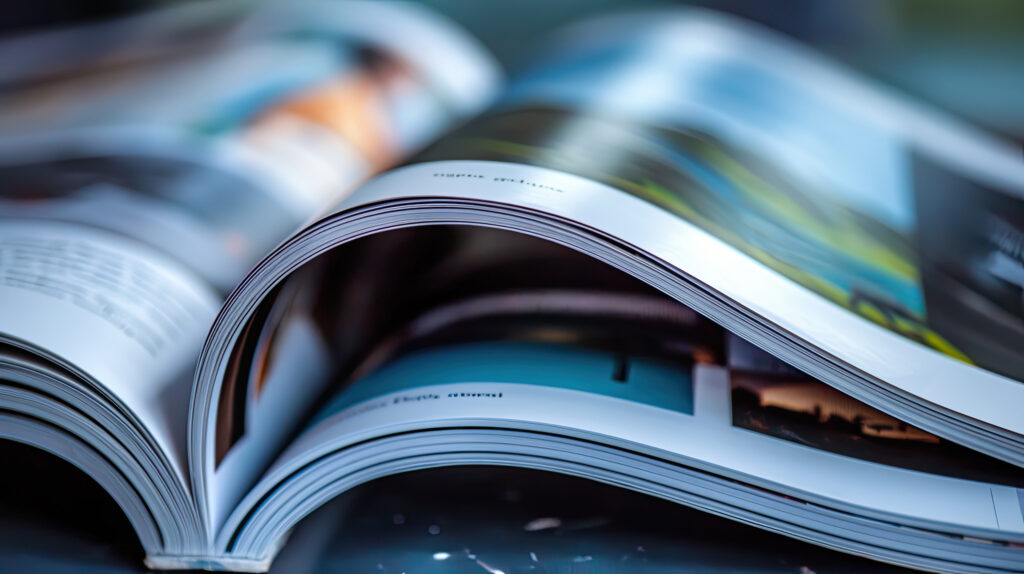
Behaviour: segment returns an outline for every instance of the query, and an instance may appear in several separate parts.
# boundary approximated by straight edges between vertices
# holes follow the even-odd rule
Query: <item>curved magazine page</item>
[[[316,487],[303,480],[280,492],[281,496],[302,496],[306,506],[277,514],[270,520],[260,511],[257,523],[265,527],[242,533],[237,540],[254,553],[266,552],[282,540],[283,530],[337,493],[382,476],[440,466],[511,466],[568,474],[631,489],[813,543],[870,558],[941,572],[1014,572],[1019,570],[1019,552],[1003,545],[939,534],[821,508],[790,498],[766,494],[761,489],[641,455],[632,455],[617,448],[602,447],[591,441],[574,439],[560,440],[545,432],[482,429],[412,432],[392,440],[384,439],[353,447],[342,456],[329,458],[323,467],[311,467],[317,478]],[[269,497],[268,502],[280,511],[279,499]]]
[[[497,82],[497,69],[482,50],[458,35],[421,8],[385,3],[307,2],[288,7],[262,6],[231,27],[220,21],[220,41],[191,43],[188,49],[113,66],[82,69],[49,82],[29,84],[0,98],[0,147],[5,179],[20,192],[3,203],[4,213],[12,217],[82,220],[139,238],[188,262],[217,287],[227,293],[261,257],[296,227],[371,175],[399,161],[490,99]],[[436,48],[439,55],[457,51],[457,58],[443,67],[417,42],[398,42],[382,33],[386,29]],[[177,17],[202,19],[206,11],[182,10]],[[52,202],[34,202],[43,194]]]
[[[4,347],[0,357],[0,369],[5,379],[0,386],[0,409],[20,419],[31,420],[50,429],[52,433],[63,433],[69,437],[60,444],[81,444],[101,457],[112,470],[102,470],[108,476],[114,471],[129,485],[141,502],[149,520],[159,529],[159,548],[148,544],[145,533],[140,533],[140,538],[149,557],[170,554],[194,554],[207,546],[205,530],[186,482],[181,479],[178,468],[168,464],[160,446],[155,445],[150,432],[132,423],[138,418],[115,399],[110,399],[99,389],[94,390],[82,377],[27,352]],[[164,411],[176,423],[180,422],[183,394],[176,397],[166,394]],[[177,455],[181,455],[183,428],[175,432]],[[56,452],[77,461],[78,453]],[[21,440],[31,440],[34,436],[24,436]],[[109,482],[100,480],[101,485],[107,486]]]
[[[675,21],[598,22],[570,31],[567,47],[518,80],[498,108],[436,145],[421,160],[477,159],[536,165],[573,173],[632,194],[717,237],[777,273],[856,315],[936,352],[1019,382],[1024,380],[1024,320],[1021,241],[1024,218],[1024,170],[1019,150],[985,150],[998,144],[949,127],[943,140],[926,139],[945,126],[937,117],[923,130],[924,118],[905,117],[899,102],[874,107],[884,96],[834,80],[835,71],[815,70],[799,51],[701,15]],[[614,36],[599,33],[614,26],[637,33]],[[873,373],[873,365],[857,362],[856,366]]]
[[[192,443],[207,468],[215,467],[224,419],[215,414],[229,402],[239,405],[261,382],[250,374],[263,371],[264,329],[309,334],[301,320],[293,331],[275,315],[316,319],[315,302],[296,315],[275,308],[294,304],[294,296],[280,296],[294,278],[305,278],[315,290],[327,287],[316,259],[333,249],[385,231],[424,226],[487,226],[534,235],[571,248],[633,275],[813,376],[881,410],[933,434],[1018,464],[1024,462],[1021,421],[1013,407],[1024,399],[1021,383],[1002,373],[1015,365],[998,359],[1008,350],[996,344],[974,359],[966,354],[961,336],[927,323],[936,313],[920,282],[925,275],[975,289],[936,255],[917,251],[917,203],[906,183],[912,159],[921,156],[921,177],[944,177],[943,193],[975,181],[981,185],[982,211],[1006,202],[1001,212],[1012,219],[1021,176],[1014,150],[864,85],[771,36],[703,13],[688,12],[627,17],[637,34],[613,34],[577,32],[540,70],[513,87],[505,104],[429,150],[419,163],[379,176],[264,260],[232,295],[217,320],[201,356],[193,398],[192,421],[203,436]],[[398,241],[372,261],[348,260],[364,269],[380,261],[430,262],[430,242]],[[999,297],[984,316],[1013,331]],[[367,293],[381,286],[406,293],[422,285],[415,280],[396,285],[361,283]],[[238,499],[227,495],[215,504],[218,526]],[[782,95],[807,96],[795,107],[771,95],[784,87]],[[852,151],[837,144],[848,129],[857,134]],[[375,309],[365,309],[356,324],[372,325]],[[748,94],[771,106],[740,106]],[[750,53],[781,64],[750,63]],[[918,302],[908,313],[896,303],[914,300]],[[282,447],[291,431],[275,430]],[[820,104],[825,112],[823,118],[811,117]],[[591,89],[566,92],[566,84]],[[304,403],[313,404],[319,384]],[[735,73],[715,74],[720,65]],[[837,92],[821,94],[826,83]],[[715,111],[714,102],[732,105]]]
[[[276,160],[259,166],[259,173],[272,179],[287,193],[316,195],[318,209],[350,190],[358,181],[398,161],[490,103],[501,82],[498,66],[479,43],[448,21],[421,7],[396,3],[360,2],[324,2],[303,4],[300,8],[267,6],[240,29],[239,36],[273,37],[310,44],[334,58],[341,53],[369,68],[369,73],[344,75],[321,84],[263,115],[262,132],[249,138],[247,129],[241,131],[253,146],[242,146],[245,154],[269,153]],[[254,351],[262,363],[251,370],[253,377],[270,377],[249,388],[241,384],[228,390],[233,399],[212,406],[204,402],[192,408],[192,461],[197,494],[216,499],[208,515],[214,523],[221,520],[283,445],[326,380],[329,360],[316,342],[315,324],[310,320],[291,321],[284,310],[316,307],[323,298],[315,288],[283,292],[279,309],[267,311],[270,321],[284,321],[279,327],[291,343],[286,353],[296,370],[283,363],[271,370],[273,355],[265,345]],[[344,146],[358,151],[353,169],[345,171],[347,155],[335,145],[311,146],[305,135],[323,144],[322,128],[342,130]],[[206,447],[214,436],[214,426],[221,429],[219,441]],[[297,125],[308,120],[318,124],[318,129]],[[331,97],[336,105],[324,109]],[[347,53],[338,46],[344,40]]]
[[[1006,406],[1020,400],[1019,384],[1024,377],[1024,317],[1020,244],[1024,214],[1024,171],[1017,151],[864,86],[768,35],[700,13],[674,18],[635,17],[581,25],[545,63],[518,80],[498,108],[424,153],[422,160],[477,159],[541,166],[579,175],[634,195],[746,256],[736,270],[742,277],[728,285],[712,279],[724,271],[708,271],[662,256],[675,267],[777,325],[883,387],[881,391],[854,389],[843,373],[820,376],[906,418],[906,410],[933,410],[966,417],[963,440],[982,449],[969,427],[979,422],[980,434],[1010,434],[986,438],[989,450],[1019,448],[1022,419]],[[757,265],[800,288],[774,294],[741,271]],[[586,223],[657,256],[648,241],[563,210],[560,215]],[[812,297],[835,307],[826,316],[803,305]],[[912,344],[897,356],[891,352],[890,333]],[[473,178],[482,174],[451,169],[451,179]],[[772,348],[787,359],[803,350]],[[953,436],[958,430],[941,430],[934,420],[928,430]],[[600,34],[614,27],[637,34]],[[482,188],[480,199],[501,200]],[[923,400],[933,406],[900,403]],[[937,381],[927,373],[943,371]]]
[[[776,501],[795,501],[807,514],[780,508],[766,514],[774,520],[802,523],[804,538],[843,548],[826,535],[846,538],[849,551],[855,542],[878,549],[866,553],[907,565],[922,565],[921,556],[947,562],[951,571],[963,571],[968,566],[1010,570],[1024,559],[1021,548],[1007,548],[1004,543],[1024,540],[1024,512],[1016,488],[911,471],[826,452],[822,449],[738,426],[735,422],[747,407],[730,402],[730,378],[748,385],[753,374],[704,363],[687,366],[668,359],[630,356],[628,372],[622,376],[617,354],[563,344],[497,341],[459,344],[415,350],[387,364],[336,395],[235,512],[218,542],[238,555],[266,559],[290,526],[335,494],[354,485],[354,477],[436,465],[465,464],[491,453],[492,465],[509,453],[507,464],[534,451],[531,438],[518,442],[515,435],[547,434],[556,445],[532,464],[558,469],[557,461],[587,459],[588,440],[683,465],[676,470],[682,476],[689,468],[710,473],[709,485],[720,477],[776,493]],[[404,442],[426,429],[468,429],[463,435],[453,432],[449,441],[423,438],[420,462],[401,462],[416,455]],[[805,435],[835,439],[848,432],[863,439],[864,431],[838,431],[823,423]],[[638,489],[647,469],[637,464],[619,484]],[[964,461],[953,450],[953,456],[931,458],[947,471],[957,471]],[[924,434],[886,445],[913,454]],[[888,542],[880,539],[886,522],[904,526],[903,535]],[[718,491],[718,501],[742,505],[741,487],[735,492]],[[605,465],[595,462],[591,477],[601,476],[598,469],[615,468],[613,454]],[[1013,466],[991,476],[1020,481]],[[549,435],[572,437],[583,442],[552,440]],[[780,393],[768,401],[767,413],[779,402]],[[820,403],[841,411],[841,400]],[[862,528],[878,519],[876,533]],[[860,407],[863,414],[878,418],[878,412]],[[949,539],[936,543],[935,533],[946,533]],[[803,398],[815,402],[813,385]],[[792,535],[800,528],[775,526]],[[517,429],[508,434],[482,429]],[[963,535],[980,539],[965,542]]]
[[[102,455],[75,437],[42,421],[5,412],[0,414],[0,438],[20,442],[49,452],[70,462],[87,474],[108,492],[125,514],[139,538],[141,544],[147,555],[155,555],[164,551],[165,547],[159,525],[143,497],[135,490],[129,480]]]
[[[201,519],[196,510],[190,493],[160,458],[154,448],[140,431],[120,430],[115,434],[107,430],[124,424],[119,420],[112,424],[97,414],[90,404],[77,404],[73,398],[55,398],[30,390],[32,381],[26,377],[14,382],[25,386],[0,385],[0,408],[11,421],[18,421],[7,428],[5,437],[30,444],[67,459],[89,474],[118,501],[132,524],[136,526],[138,538],[148,558],[170,555],[203,553],[208,544]]]
[[[822,385],[804,388],[777,360],[747,345],[734,353],[730,342],[729,363],[734,375],[725,378],[721,366],[703,369],[718,385],[701,410],[719,421],[710,427],[690,427],[684,419],[667,417],[651,427],[667,436],[659,442],[648,436],[628,440],[625,448],[664,458],[666,453],[656,451],[664,441],[679,441],[692,450],[692,436],[712,444],[712,436],[724,429],[724,436],[747,436],[750,443],[717,442],[698,453],[689,449],[685,464],[731,476],[742,473],[744,482],[835,509],[846,542],[831,540],[821,531],[802,531],[777,524],[784,514],[765,509],[769,522],[742,517],[736,510],[719,512],[830,546],[908,564],[925,565],[909,555],[922,552],[928,536],[904,535],[896,548],[883,542],[884,523],[868,522],[867,530],[850,531],[853,515],[947,531],[998,540],[1013,536],[1013,527],[993,533],[981,524],[1010,526],[1020,520],[1019,504],[1013,486],[998,486],[1000,515],[992,514],[990,486],[976,481],[974,493],[946,491],[946,486],[975,480],[1014,485],[1018,470],[946,442],[842,396]],[[614,426],[615,434],[646,425],[650,416],[628,414],[643,405],[691,413],[695,394],[687,388],[689,376],[669,370],[620,361],[618,354],[606,354],[588,371],[586,360],[563,367],[545,357],[518,355],[501,359],[482,350],[465,351],[460,359],[438,359],[432,368],[413,363],[385,382],[373,375],[340,392],[324,406],[306,431],[241,503],[220,532],[218,546],[226,555],[264,565],[271,559],[286,529],[329,497],[377,473],[353,469],[349,462],[328,462],[338,445],[357,445],[362,455],[374,459],[397,459],[382,465],[392,472],[433,465],[482,463],[550,466],[523,458],[528,438],[497,438],[482,449],[507,448],[509,452],[472,460],[449,452],[465,447],[466,435],[438,443],[424,437],[418,458],[411,456],[406,464],[397,453],[404,447],[375,444],[372,437],[415,430],[498,424],[499,428],[537,430],[534,412],[512,415],[503,399],[510,390],[456,390],[439,394],[434,386],[413,389],[383,398],[373,398],[398,388],[435,384],[440,364],[463,375],[482,365],[495,366],[496,372],[467,377],[475,381],[535,382],[576,391],[600,392],[622,400],[616,403],[617,415],[594,415],[589,398],[571,397],[556,400],[535,389],[527,390],[522,405],[550,404],[551,416],[565,416],[561,421],[545,420],[545,431],[579,437],[579,429],[592,428],[576,420],[595,417]],[[576,251],[510,231],[503,232],[475,227],[434,226],[408,230],[394,230],[363,237],[317,256],[320,261],[305,264],[303,270],[317,269],[316,280],[323,282],[325,266],[364,293],[379,294],[387,313],[363,298],[366,314],[387,330],[406,313],[406,307],[419,308],[436,297],[496,288],[498,293],[451,304],[445,312],[428,313],[398,332],[422,336],[483,314],[484,332],[461,333],[461,338],[474,341],[482,335],[493,336],[499,318],[520,326],[525,312],[550,314],[557,310],[600,314],[604,316],[663,321],[673,328],[665,332],[648,323],[630,332],[618,324],[613,332],[632,341],[638,350],[662,348],[688,353],[692,360],[724,365],[724,344],[722,328],[700,323],[698,315],[665,297],[649,300],[657,292],[605,265]],[[362,337],[384,341],[378,348],[357,352],[353,377],[373,368],[408,346],[402,339],[375,334],[352,309],[320,309],[315,324],[322,341],[328,341],[330,323],[353,327]],[[269,301],[289,300],[280,293],[299,285],[309,288],[308,273],[294,273],[273,291]],[[408,255],[414,244],[452,250],[452,254],[441,257],[422,250],[416,257],[389,257],[388,246]],[[901,506],[894,502],[903,487],[937,498]],[[552,341],[574,340],[550,325],[530,331]],[[463,410],[431,418],[450,399],[466,399]],[[423,419],[405,420],[405,404],[423,403]],[[656,384],[639,395],[617,378],[643,381]],[[346,291],[334,280],[325,282],[336,301],[344,301]],[[750,409],[746,397],[755,392],[765,395],[762,410]],[[788,401],[791,412],[780,412],[778,398],[795,392],[804,398]],[[647,490],[627,473],[611,482]],[[290,338],[285,330],[263,328],[263,334],[278,330],[284,355]],[[427,274],[400,264],[408,261],[427,261]],[[577,291],[559,292],[566,287],[613,289],[608,293]],[[518,286],[543,289],[534,296],[508,291]],[[740,460],[754,461],[748,450],[772,456],[750,466]],[[617,307],[615,293],[630,293],[630,305]],[[375,270],[388,280],[384,284],[374,283],[365,270]],[[351,255],[358,246],[370,256],[370,261],[361,261]],[[948,556],[969,549],[986,548],[968,544],[966,548],[944,548]],[[600,343],[602,330],[587,331],[590,343]],[[713,508],[676,495],[664,496],[704,508]],[[611,430],[604,429],[593,440],[606,443]],[[493,409],[477,410],[478,401],[494,401]],[[321,463],[331,471],[296,470]],[[692,333],[699,344],[678,339],[682,333]],[[950,569],[949,562],[931,562],[930,568]],[[735,404],[746,408],[730,410],[730,395],[741,398]],[[947,514],[925,511],[933,506],[952,510]],[[790,521],[820,520],[811,516],[789,517]],[[595,469],[571,471],[594,478]],[[305,246],[321,251],[324,244],[318,241]],[[347,478],[323,487],[334,476]],[[317,253],[292,254],[301,260]],[[894,465],[915,471],[887,468],[880,464]],[[804,465],[825,470],[810,473]],[[666,475],[687,473],[681,467]],[[319,484],[314,491],[307,480]],[[557,451],[577,448],[563,445]],[[922,475],[926,472],[952,477]],[[492,414],[503,422],[490,421]],[[399,288],[388,290],[388,282]],[[343,331],[334,335],[347,339]],[[402,289],[415,284],[416,290]]]
[[[1016,487],[1023,483],[1016,467],[990,459],[897,421],[818,382],[724,331],[685,307],[636,283],[595,276],[602,265],[581,255],[508,232],[465,229],[465,237],[419,286],[420,298],[431,291],[450,295],[376,343],[350,376],[355,382],[333,393],[300,436],[238,508],[219,536],[219,544],[236,556],[268,561],[289,526],[327,499],[364,479],[411,468],[485,461],[491,464],[521,464],[569,472],[559,464],[587,459],[592,444],[495,429],[518,429],[592,440],[711,471],[711,475],[690,474],[709,488],[722,476],[777,493],[775,510],[761,509],[779,530],[827,545],[909,565],[959,571],[966,563],[996,569],[1019,563],[1021,554],[1003,547],[1024,534],[1024,521]],[[635,459],[630,472],[616,483],[641,490],[649,464]],[[571,471],[593,478],[624,463],[605,453],[605,464]],[[612,418],[593,403],[598,396],[623,400]],[[418,230],[418,240],[443,245],[444,228]],[[718,502],[738,504],[744,488],[723,489],[719,483]],[[557,257],[565,277],[545,272],[546,251]],[[537,271],[544,278],[518,277],[508,268]],[[647,406],[674,413],[675,421],[647,413]],[[894,522],[905,529],[889,541],[884,536]],[[544,388],[580,392],[562,397],[545,394]],[[917,501],[899,494],[906,490],[921,491]],[[537,442],[555,445],[539,456]],[[936,532],[956,539],[935,543]],[[987,540],[964,544],[963,535]],[[750,520],[734,509],[725,515]],[[906,527],[927,529],[933,533],[906,531]],[[694,471],[677,466],[678,476]],[[600,422],[579,422],[596,415]]]
[[[406,225],[470,223],[507,227],[569,243],[639,277],[797,367],[878,408],[932,432],[1006,460],[1021,462],[1021,441],[1024,425],[1012,406],[1024,399],[1024,387],[1019,382],[942,354],[854,314],[752,259],[718,238],[646,200],[599,183],[543,168],[487,161],[449,161],[415,165],[391,172],[367,184],[344,205],[341,220],[323,222],[325,227],[349,228],[343,234]],[[400,212],[422,205],[413,220]],[[640,254],[639,258],[621,256],[623,252]]]
[[[63,223],[5,221],[0,231],[0,311],[4,318],[0,342],[47,359],[79,376],[103,397],[126,406],[135,425],[152,435],[182,481],[187,477],[182,440],[185,426],[176,413],[166,412],[171,404],[184,407],[192,361],[217,310],[219,297],[205,284],[179,264],[150,249],[110,233]]]
[[[176,481],[201,480],[183,464],[187,436],[185,408],[195,354],[214,315],[219,297],[233,288],[257,260],[313,214],[339,199],[365,178],[398,161],[489,101],[498,84],[498,69],[487,53],[460,31],[422,7],[382,2],[305,2],[300,4],[181,8],[89,30],[72,30],[0,44],[12,56],[40,45],[54,51],[140,22],[155,34],[146,42],[112,40],[121,50],[79,54],[74,65],[55,62],[53,68],[9,79],[23,84],[0,97],[0,180],[0,220],[36,222],[32,233],[3,224],[14,236],[0,260],[8,287],[47,295],[27,306],[23,294],[0,303],[23,309],[5,325],[4,342],[58,364],[70,374],[35,386],[40,392],[63,392],[80,378],[138,427],[140,436],[156,433],[158,445],[134,445],[143,456],[173,457],[175,466],[159,470]],[[157,287],[133,283],[136,262],[121,251],[143,252],[151,268],[172,259],[176,277]],[[207,529],[195,526],[194,514],[206,511],[202,494],[196,510],[187,484],[176,484],[180,517],[188,516],[192,535],[202,538]],[[179,282],[202,292],[203,316],[179,320],[185,304],[174,300]],[[202,555],[202,545],[175,546],[171,536],[158,565],[171,568],[167,554]],[[155,364],[134,356],[139,343],[161,357]],[[113,415],[100,419],[109,431],[125,424]],[[9,371],[33,368],[28,359],[12,360]],[[289,405],[265,394],[263,403],[287,410]],[[141,304],[131,289],[149,290]],[[107,328],[120,329],[122,338],[107,337]],[[30,313],[46,319],[22,325]]]
[[[70,223],[7,220],[0,229],[0,314],[5,318],[0,333],[0,388],[5,409],[65,430],[122,468],[123,478],[136,485],[163,534],[164,552],[194,551],[202,547],[205,532],[191,496],[184,427],[192,362],[219,304],[219,296],[196,275],[159,252],[113,233]],[[75,453],[57,453],[69,459]]]
[[[63,222],[103,230],[157,250],[186,265],[204,281],[223,293],[233,287],[254,263],[300,223],[284,201],[263,184],[255,184],[250,177],[237,175],[233,168],[213,156],[203,158],[201,149],[183,154],[180,148],[188,142],[167,132],[96,130],[47,136],[0,137],[0,149],[6,150],[0,170],[0,219],[9,220]]]

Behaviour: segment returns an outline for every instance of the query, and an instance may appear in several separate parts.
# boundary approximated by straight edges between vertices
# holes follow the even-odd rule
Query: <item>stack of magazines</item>
[[[948,572],[1024,571],[1024,163],[1020,149],[865,81],[768,30],[708,11],[668,10],[608,14],[558,30],[509,81],[480,42],[436,13],[404,3],[311,2],[189,4],[100,24],[3,40],[0,102],[0,436],[48,450],[82,468],[110,493],[136,530],[150,568],[265,571],[300,520],[337,495],[379,477],[433,467],[494,465],[539,469],[616,485],[834,549],[918,569]]]

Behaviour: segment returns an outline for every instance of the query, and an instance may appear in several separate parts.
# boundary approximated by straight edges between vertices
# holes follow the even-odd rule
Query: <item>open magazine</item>
[[[506,465],[575,475],[664,498],[820,545],[914,568],[947,572],[1024,571],[1024,170],[1020,150],[860,80],[768,31],[706,11],[620,13],[581,22],[557,33],[528,69],[499,90],[499,74],[484,50],[449,23],[410,5],[340,3],[228,16],[188,53],[169,55],[154,47],[138,62],[113,52],[83,78],[55,66],[52,79],[6,106],[0,200],[0,435],[48,449],[80,466],[108,490],[137,529],[151,567],[265,571],[297,522],[339,494],[378,477],[441,465]],[[139,75],[128,93],[108,83],[127,68]],[[77,88],[75,101],[58,101],[69,84]]]

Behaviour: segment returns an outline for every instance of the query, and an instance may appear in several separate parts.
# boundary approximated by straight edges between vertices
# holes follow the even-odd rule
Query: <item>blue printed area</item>
[[[509,108],[536,105],[553,105],[579,111],[629,119],[651,126],[702,129],[737,147],[750,150],[781,170],[812,185],[814,189],[908,234],[916,224],[906,144],[893,131],[888,120],[850,105],[857,96],[840,93],[841,87],[810,86],[792,70],[768,68],[755,55],[732,50],[708,52],[700,42],[672,35],[632,39],[613,38],[580,54],[549,60],[520,77],[510,88],[500,107]]]
[[[693,415],[692,374],[690,368],[664,360],[630,357],[624,372],[626,381],[612,379],[617,370],[624,373],[613,354],[561,344],[510,342],[482,342],[424,350],[400,358],[365,377],[339,392],[328,402],[311,423],[311,427],[334,414],[363,401],[392,392],[439,384],[460,383],[515,383],[584,391],[651,405]]]

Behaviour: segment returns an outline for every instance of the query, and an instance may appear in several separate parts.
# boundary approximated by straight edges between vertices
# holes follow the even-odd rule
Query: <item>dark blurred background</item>
[[[723,0],[671,2],[713,8],[768,25],[884,82],[1009,139],[1024,143],[1024,1],[1015,0],[989,0],[982,2],[963,0]],[[492,49],[501,61],[513,69],[530,56],[532,44],[548,30],[588,14],[626,7],[666,5],[670,2],[632,2],[625,0],[421,0],[425,3],[461,23]],[[88,22],[172,4],[175,0],[38,0],[33,2],[7,3],[0,13],[0,35],[24,33],[48,27]]]

